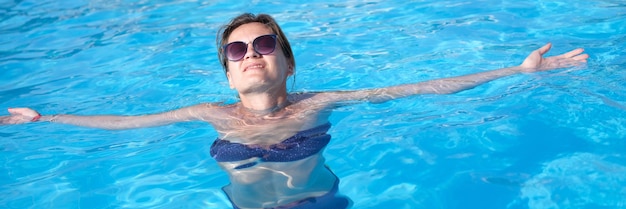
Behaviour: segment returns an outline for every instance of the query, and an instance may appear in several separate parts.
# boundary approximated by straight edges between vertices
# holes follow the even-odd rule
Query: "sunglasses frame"
[[[257,54],[264,55],[270,54],[274,52],[278,43],[277,40],[277,35],[275,34],[268,34],[266,35],[262,35],[257,37],[252,41],[253,49]],[[247,43],[242,41],[234,41],[236,42],[231,42],[222,46],[222,49],[224,53],[224,56],[230,61],[236,62],[241,60],[246,57],[244,56],[247,54],[248,46],[250,42]],[[267,37],[269,36],[270,38],[271,36],[274,41],[274,46],[270,52],[266,53],[260,53],[257,49],[257,44],[256,46],[257,41],[261,38]],[[228,47],[232,45],[233,44],[241,44],[245,44],[245,48],[244,52],[240,58],[236,59],[231,59],[228,52]]]

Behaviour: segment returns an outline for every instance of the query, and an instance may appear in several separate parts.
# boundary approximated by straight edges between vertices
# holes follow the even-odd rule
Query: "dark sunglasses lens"
[[[236,61],[241,59],[245,56],[247,49],[247,44],[246,44],[242,42],[232,42],[234,43],[229,43],[225,48],[227,58],[232,61]]]
[[[276,40],[274,35],[265,35],[259,37],[254,40],[253,45],[254,43],[254,48],[256,52],[262,55],[266,55],[271,53],[275,50],[276,44]]]

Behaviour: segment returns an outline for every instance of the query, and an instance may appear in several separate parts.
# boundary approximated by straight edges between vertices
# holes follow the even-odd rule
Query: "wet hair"
[[[227,44],[228,39],[231,34],[235,29],[244,24],[257,22],[265,25],[271,29],[273,33],[277,35],[277,44],[281,47],[282,51],[286,57],[289,65],[295,70],[295,59],[290,45],[282,30],[275,20],[269,15],[265,14],[260,14],[256,15],[249,13],[244,13],[234,18],[227,24],[221,27],[218,32],[216,40],[218,52],[218,57],[221,63],[225,73],[228,72],[228,60],[224,52],[223,45]]]

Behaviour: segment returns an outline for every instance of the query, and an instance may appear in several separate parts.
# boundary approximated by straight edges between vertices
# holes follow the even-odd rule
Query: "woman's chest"
[[[298,114],[291,114],[266,117],[231,117],[219,124],[216,124],[215,127],[220,139],[229,141],[234,143],[264,145],[277,144],[303,130],[311,129],[320,125],[328,123],[328,114],[318,113]]]

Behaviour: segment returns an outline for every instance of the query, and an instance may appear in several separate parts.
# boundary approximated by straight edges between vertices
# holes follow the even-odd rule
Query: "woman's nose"
[[[250,58],[253,57],[258,57],[261,55],[257,53],[254,49],[253,43],[248,43],[250,44],[247,44],[248,49],[247,49],[244,59]]]

